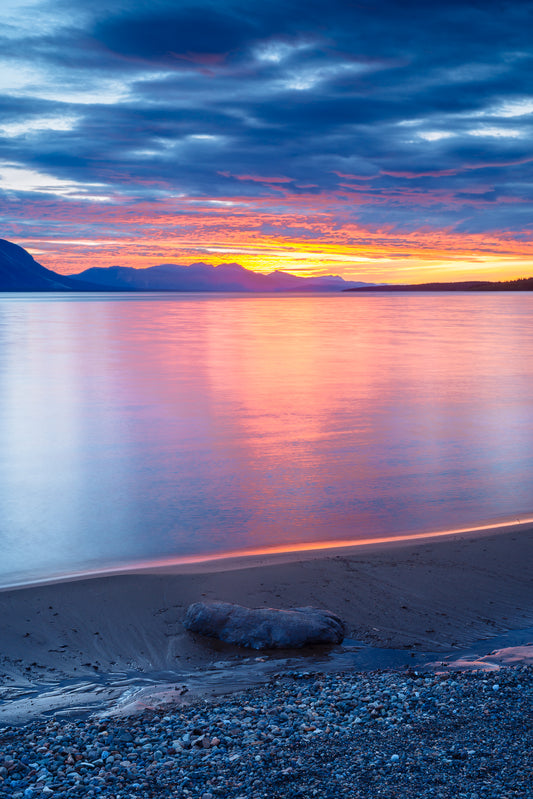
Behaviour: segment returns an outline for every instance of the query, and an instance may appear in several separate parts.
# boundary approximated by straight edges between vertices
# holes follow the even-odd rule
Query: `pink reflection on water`
[[[80,300],[28,298],[3,306],[0,425],[3,447],[0,459],[0,495],[3,511],[4,566],[6,573],[98,570],[109,564],[226,557],[229,553],[282,552],[395,538],[427,530],[465,528],[481,519],[527,512],[533,493],[533,425],[530,409],[533,380],[531,296],[374,296],[357,297],[141,296],[125,299]]]

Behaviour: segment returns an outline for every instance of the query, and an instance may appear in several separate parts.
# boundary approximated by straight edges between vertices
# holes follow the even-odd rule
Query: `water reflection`
[[[472,524],[479,519],[528,511],[533,487],[533,432],[529,398],[533,389],[532,330],[528,322],[533,305],[530,295],[248,297],[224,295],[147,295],[96,297],[4,295],[0,301],[0,490],[3,581],[10,575],[89,569],[112,563],[318,541],[373,537]]]

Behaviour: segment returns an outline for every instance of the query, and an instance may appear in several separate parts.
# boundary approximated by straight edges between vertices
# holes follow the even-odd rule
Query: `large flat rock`
[[[184,622],[185,628],[190,631],[217,638],[228,643],[255,649],[282,648],[298,648],[312,644],[338,644],[344,639],[344,625],[340,618],[332,612],[312,607],[305,607],[286,610],[267,608],[254,609],[235,604],[216,602],[197,602],[189,606]]]

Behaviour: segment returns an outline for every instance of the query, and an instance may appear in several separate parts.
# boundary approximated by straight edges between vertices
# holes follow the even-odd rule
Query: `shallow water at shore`
[[[345,640],[342,645],[331,649],[319,647],[304,652],[255,654],[220,661],[209,668],[178,672],[131,672],[95,674],[93,678],[61,680],[47,679],[36,681],[31,679],[11,685],[5,683],[0,692],[0,725],[24,724],[35,718],[63,717],[72,718],[94,715],[107,717],[128,715],[164,705],[182,705],[257,687],[277,677],[289,676],[294,673],[347,673],[386,670],[442,672],[459,670],[494,671],[507,666],[533,664],[533,627],[522,630],[514,630],[474,644],[465,649],[446,652],[414,652],[407,649],[387,649],[372,647],[356,641]]]

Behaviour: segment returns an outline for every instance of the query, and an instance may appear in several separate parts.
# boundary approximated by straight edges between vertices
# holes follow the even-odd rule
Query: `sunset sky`
[[[0,15],[0,180],[1,236],[27,248],[42,265],[69,274],[93,266],[149,266],[160,263],[235,262],[264,273],[278,268],[301,275],[338,274],[348,279],[396,283],[432,280],[499,279],[533,275],[533,1],[379,0],[211,0],[2,0]]]

